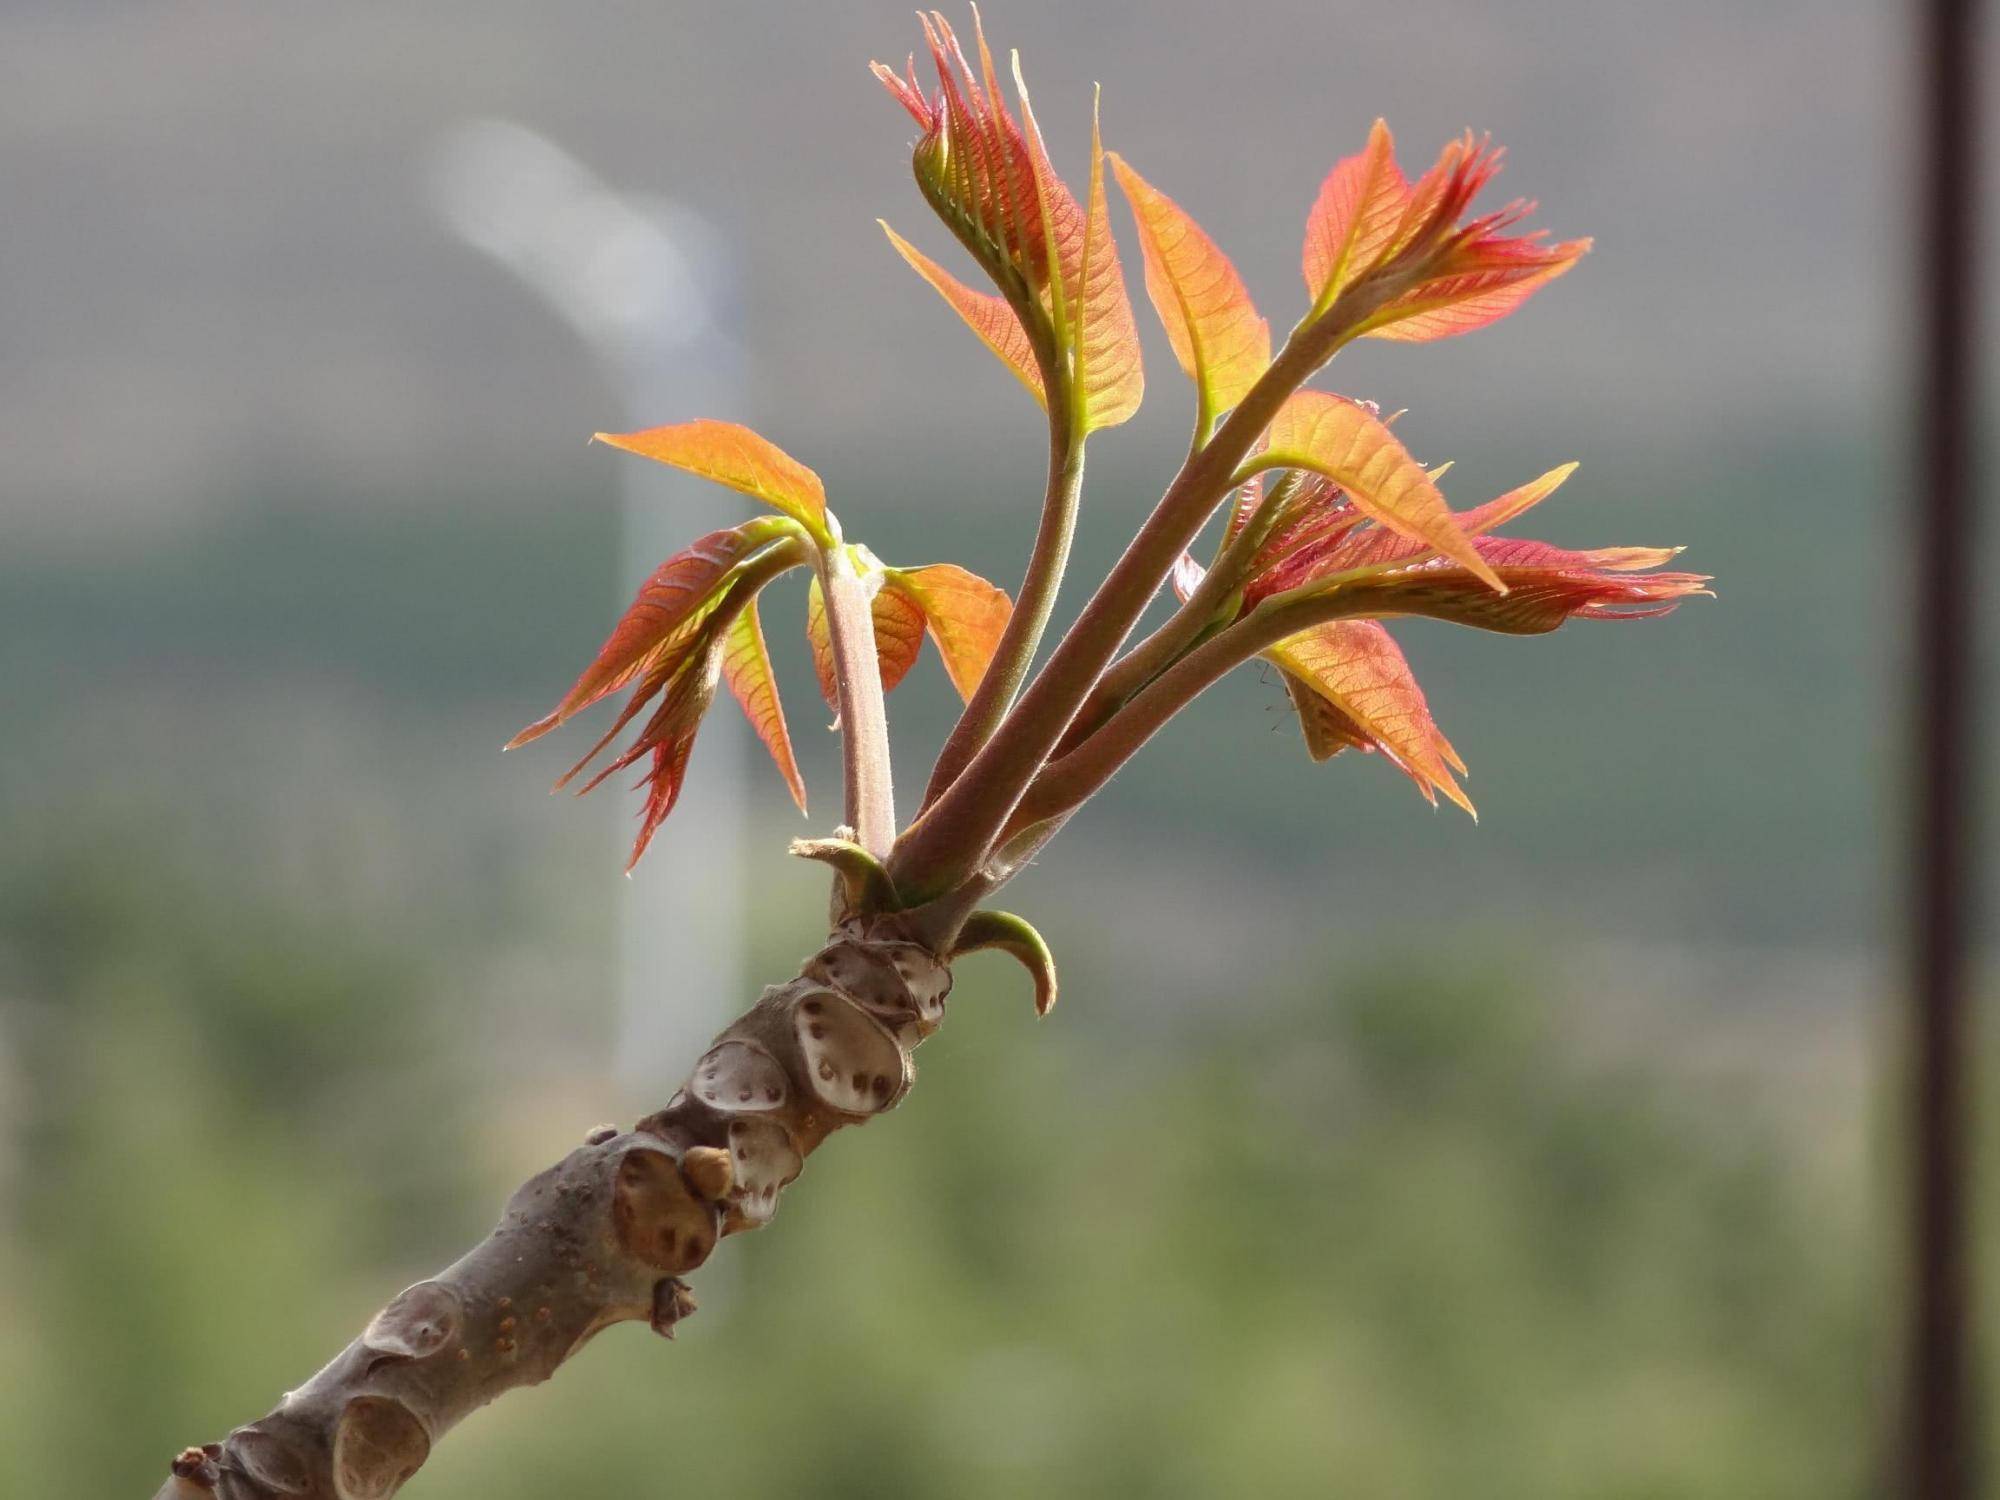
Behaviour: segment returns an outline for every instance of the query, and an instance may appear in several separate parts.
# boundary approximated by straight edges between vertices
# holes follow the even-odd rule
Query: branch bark
[[[543,1382],[604,1328],[641,1320],[668,1337],[696,1305],[684,1278],[707,1260],[721,1238],[769,1223],[783,1188],[798,1176],[806,1157],[837,1129],[869,1120],[900,1102],[914,1077],[911,1053],[940,1023],[952,979],[948,963],[908,937],[892,917],[837,931],[791,982],[772,988],[720,1035],[667,1106],[623,1132],[606,1126],[514,1193],[491,1235],[449,1267],[399,1293],[343,1351],[263,1417],[177,1457],[155,1500],[387,1500],[421,1467],[438,1441],[463,1417],[512,1388]]]

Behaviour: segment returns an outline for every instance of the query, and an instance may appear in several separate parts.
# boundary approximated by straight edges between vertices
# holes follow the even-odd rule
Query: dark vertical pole
[[[1919,0],[1923,13],[1923,294],[1917,422],[1921,488],[1916,499],[1916,796],[1911,920],[1912,972],[1909,1355],[1903,1488],[1908,1500],[1970,1500],[1975,1491],[1974,1414],[1970,1404],[1972,1297],[1968,1223],[1970,1022],[1966,931],[1973,900],[1973,652],[1975,233],[1977,186],[1977,0]]]

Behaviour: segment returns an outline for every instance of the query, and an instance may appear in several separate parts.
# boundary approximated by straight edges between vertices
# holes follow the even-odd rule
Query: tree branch
[[[386,1500],[425,1462],[433,1446],[463,1417],[512,1388],[543,1382],[597,1333],[619,1322],[644,1321],[667,1337],[696,1307],[684,1277],[705,1262],[721,1237],[764,1225],[812,1150],[842,1126],[863,1123],[899,1103],[913,1076],[910,1053],[940,1023],[951,980],[948,964],[906,937],[893,918],[837,935],[790,983],[772,988],[720,1036],[667,1106],[624,1133],[605,1127],[515,1192],[491,1235],[437,1276],[403,1290],[340,1354],[263,1417],[177,1457],[155,1500]]]

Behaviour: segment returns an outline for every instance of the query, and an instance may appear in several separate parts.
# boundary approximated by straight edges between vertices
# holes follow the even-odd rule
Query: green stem
[[[1069,555],[1079,509],[1084,473],[1084,442],[1070,437],[1067,423],[1052,400],[1049,472],[1039,528],[1017,601],[986,672],[937,758],[924,798],[924,809],[938,800],[991,737],[1013,703],[1032,664],[1054,606]]]

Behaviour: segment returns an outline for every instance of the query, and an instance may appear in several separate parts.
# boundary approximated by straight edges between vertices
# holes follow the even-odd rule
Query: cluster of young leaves
[[[1143,393],[1143,371],[1137,331],[1110,225],[1101,138],[1094,124],[1087,210],[1053,169],[1016,58],[1013,67],[1020,109],[1018,122],[1006,103],[982,29],[974,26],[980,66],[976,72],[943,16],[920,15],[938,83],[936,94],[927,94],[917,79],[913,55],[901,76],[878,62],[872,70],[924,131],[913,152],[914,171],[922,194],[997,287],[998,296],[967,287],[883,224],[893,246],[1047,408],[1053,401],[1075,437],[1125,422],[1138,410]]]
[[[1246,484],[1229,512],[1217,559],[1248,556],[1242,582],[1206,623],[1210,631],[1225,628],[1261,608],[1314,600],[1344,601],[1353,617],[1330,619],[1284,638],[1259,654],[1279,670],[1313,760],[1324,760],[1347,748],[1379,753],[1410,776],[1429,801],[1440,793],[1472,814],[1472,804],[1456,780],[1467,768],[1436,724],[1409,664],[1381,620],[1395,616],[1428,616],[1501,633],[1527,635],[1552,631],[1569,619],[1645,618],[1664,614],[1708,581],[1699,575],[1656,571],[1680,550],[1632,547],[1571,551],[1543,542],[1488,535],[1554,493],[1578,467],[1570,462],[1453,519],[1470,543],[1470,559],[1445,556],[1371,519],[1347,491],[1315,473],[1265,494],[1257,477]],[[1206,580],[1206,569],[1184,554],[1173,579],[1180,598],[1191,600]],[[1379,417],[1356,402],[1353,421],[1379,425]]]
[[[576,779],[644,709],[655,708],[629,745],[579,788],[581,794],[643,759],[645,798],[627,869],[635,865],[680,796],[696,734],[721,682],[726,684],[772,757],[802,814],[808,806],[757,607],[764,587],[797,568],[811,569],[807,635],[823,694],[838,707],[821,575],[836,556],[857,573],[869,600],[883,690],[893,690],[914,664],[928,632],[961,694],[971,695],[1012,609],[1005,592],[961,568],[943,563],[904,569],[884,565],[869,549],[844,541],[818,475],[758,435],[736,424],[699,420],[625,435],[597,434],[599,441],[723,484],[777,512],[708,534],[667,560],[645,582],[593,660],[553,711],[521,732],[506,748],[522,746],[628,686],[632,691],[612,726],[556,784],[558,791]]]
[[[1466,768],[1439,728],[1385,620],[1417,614],[1514,635],[1548,631],[1569,620],[1662,615],[1707,579],[1665,569],[1673,548],[1570,549],[1491,534],[1553,493],[1576,468],[1570,463],[1470,511],[1453,511],[1438,483],[1450,465],[1426,469],[1372,403],[1301,386],[1342,347],[1361,337],[1418,343],[1466,334],[1501,319],[1578,262],[1590,244],[1519,229],[1533,206],[1521,199],[1478,215],[1470,207],[1500,168],[1501,152],[1467,133],[1413,181],[1399,167],[1388,127],[1377,120],[1362,151],[1335,164],[1309,208],[1301,260],[1308,309],[1280,351],[1230,258],[1179,205],[1103,144],[1095,116],[1084,201],[1053,170],[1016,57],[1010,107],[975,10],[973,57],[940,14],[920,16],[936,86],[875,63],[874,73],[920,128],[911,159],[921,193],[992,285],[991,293],[967,285],[884,224],[892,245],[1050,414],[1053,455],[1075,459],[1089,433],[1127,421],[1144,395],[1139,339],[1109,219],[1105,167],[1118,182],[1136,223],[1146,290],[1197,400],[1191,457],[1145,531],[1173,537],[1156,574],[1111,612],[1127,621],[1170,574],[1183,606],[1161,629],[1120,658],[1110,631],[1061,723],[1016,737],[1048,746],[1026,773],[1044,787],[1097,738],[1094,775],[1131,753],[1163,718],[1157,701],[1129,725],[1141,698],[1199,652],[1233,666],[1227,642],[1278,667],[1315,760],[1349,748],[1382,753],[1434,803],[1439,793],[1471,811],[1458,779]],[[865,581],[884,689],[907,673],[927,630],[969,704],[1004,638],[1009,697],[1033,653],[1042,615],[1015,623],[1005,593],[951,564],[897,570],[841,538],[815,474],[743,428],[698,422],[605,440],[740,489],[779,513],[705,538],[661,567],[562,705],[520,737],[529,740],[611,693],[633,686],[626,709],[580,770],[648,704],[658,704],[632,744],[591,782],[651,755],[637,856],[677,797],[695,730],[720,678],[727,681],[805,805],[755,607],[762,586],[796,566],[814,569],[808,631],[823,692],[838,707],[822,580],[835,561]],[[1053,483],[1043,517],[1061,545],[1038,549],[1021,597],[1043,603],[1062,567],[1074,497]],[[1217,507],[1227,515],[1213,560],[1205,569],[1182,550]],[[1032,691],[1015,707],[961,721],[1001,741],[1036,701]],[[1038,805],[1015,765],[1017,805]]]
[[[1570,464],[1467,514],[1454,514],[1436,483],[1443,471],[1425,471],[1370,403],[1302,389],[1283,401],[1241,478],[1221,546],[1231,583],[1189,642],[1203,639],[1278,596],[1345,591],[1357,616],[1316,625],[1260,653],[1281,670],[1312,757],[1323,760],[1348,747],[1379,752],[1408,773],[1431,801],[1439,792],[1472,811],[1454,776],[1466,768],[1434,721],[1407,662],[1380,619],[1417,613],[1514,634],[1552,629],[1567,619],[1660,614],[1707,581],[1692,574],[1646,574],[1675,555],[1664,548],[1578,551],[1484,535],[1552,493],[1576,467]],[[1389,127],[1377,120],[1362,151],[1338,163],[1325,179],[1308,216],[1300,264],[1310,302],[1304,325],[1341,313],[1344,297],[1359,310],[1342,335],[1419,342],[1470,333],[1507,315],[1587,253],[1589,240],[1550,243],[1544,232],[1511,233],[1533,209],[1525,200],[1467,219],[1468,206],[1499,170],[1502,153],[1469,134],[1447,144],[1432,167],[1412,184],[1397,163]],[[1108,158],[1136,222],[1147,290],[1177,362],[1195,384],[1197,444],[1255,387],[1272,365],[1270,329],[1229,258],[1194,219],[1114,152]],[[877,64],[876,71],[927,132],[916,148],[917,177],[927,196],[997,283],[1034,265],[1001,257],[1006,238],[981,232],[1005,178],[951,165],[1009,160],[1019,137],[995,87],[983,37],[984,89],[940,16],[924,21],[940,85],[935,101],[921,94],[913,64],[902,78]],[[987,297],[960,286],[891,232],[898,249],[1032,390],[1041,390],[1024,355],[1037,341],[1012,299]],[[1194,595],[1204,571],[1185,557],[1174,578],[1184,602]],[[1093,131],[1092,183],[1096,203],[1104,159]],[[1264,473],[1285,473],[1265,505]]]

